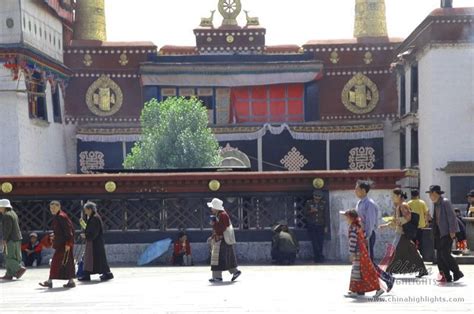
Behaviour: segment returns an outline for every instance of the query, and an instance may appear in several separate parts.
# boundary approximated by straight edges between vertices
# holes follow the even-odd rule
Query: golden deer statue
[[[200,26],[203,27],[209,27],[213,28],[213,19],[215,11],[216,10],[212,10],[211,12],[211,16],[207,18],[201,18],[201,21]]]
[[[260,25],[258,17],[250,17],[248,13],[251,11],[244,10],[244,11],[246,15],[246,19],[247,23],[246,26],[256,26]]]

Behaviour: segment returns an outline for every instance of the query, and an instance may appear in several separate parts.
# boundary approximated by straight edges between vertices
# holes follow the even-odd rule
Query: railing
[[[106,230],[112,231],[143,230],[158,230],[163,231],[184,229],[191,230],[199,230],[210,229],[209,220],[210,211],[206,204],[213,198],[208,195],[197,193],[188,193],[190,194],[168,195],[163,197],[133,198],[88,199],[97,203],[100,215],[103,219]],[[225,208],[231,217],[234,228],[242,230],[252,230],[267,229],[280,220],[286,220],[289,226],[298,229],[304,227],[304,220],[302,212],[306,201],[312,197],[311,192],[271,193],[265,193],[225,194],[214,196],[223,199]],[[19,217],[21,231],[45,231],[50,229],[51,215],[49,211],[49,200],[24,199],[13,201],[13,206]],[[69,214],[76,228],[79,229],[78,221],[81,215],[82,206],[86,200],[72,199],[61,200],[63,210]]]

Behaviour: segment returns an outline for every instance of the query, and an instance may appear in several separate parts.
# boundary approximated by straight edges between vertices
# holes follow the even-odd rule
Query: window
[[[450,178],[451,200],[453,204],[466,204],[467,206],[467,201],[466,196],[468,192],[474,189],[474,175],[472,176],[453,176]],[[465,213],[466,208],[460,208],[462,213]]]
[[[61,106],[60,95],[59,86],[56,86],[55,90],[52,96],[53,114],[53,118],[54,122],[58,123],[62,123]]]
[[[29,110],[30,118],[35,118],[45,120],[47,121],[47,112],[45,92],[45,82],[43,81],[39,72],[34,72],[28,82],[28,88]]]
[[[211,88],[198,88],[197,91],[198,99],[202,101],[203,105],[209,110],[213,110],[214,108],[214,104],[213,89]]]
[[[402,169],[406,168],[406,144],[405,133],[400,133],[400,168]]]
[[[406,111],[406,88],[405,83],[406,85],[405,73],[402,73],[400,76],[400,116],[401,116],[405,115]]]
[[[419,160],[418,153],[419,155],[418,146],[418,132],[416,129],[412,129],[411,132],[411,167],[413,167],[418,166],[419,162]]]
[[[161,91],[161,100],[164,101],[168,98],[171,97],[175,97],[177,95],[176,90],[176,88],[162,88]]]
[[[413,65],[411,68],[411,81],[410,102],[410,112],[417,112],[418,110],[419,99],[418,98],[418,65]]]
[[[238,123],[251,122],[299,122],[304,121],[304,84],[280,84],[276,85],[232,88],[231,93],[231,107],[232,119]]]

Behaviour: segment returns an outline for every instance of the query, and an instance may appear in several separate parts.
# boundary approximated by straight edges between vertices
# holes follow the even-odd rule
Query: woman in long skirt
[[[350,257],[352,264],[349,291],[346,295],[346,297],[356,297],[359,295],[363,295],[365,292],[376,291],[375,297],[379,297],[384,291],[380,288],[379,279],[375,268],[369,256],[367,248],[364,234],[357,211],[353,209],[345,212],[341,212],[344,216],[349,226],[349,247]]]
[[[420,278],[428,274],[427,270],[414,242],[403,232],[403,225],[410,222],[412,215],[409,207],[405,200],[408,196],[399,188],[397,188],[392,191],[392,200],[395,206],[395,210],[392,221],[379,227],[384,228],[389,227],[395,229],[396,235],[395,241],[393,245],[395,248],[395,252],[391,258],[386,271],[389,273],[401,274],[418,272],[417,278]]]
[[[85,231],[82,235],[86,240],[86,244],[84,260],[84,276],[78,279],[80,281],[91,281],[90,274],[101,274],[100,279],[102,281],[106,281],[114,278],[114,277],[110,270],[107,260],[103,236],[103,223],[101,218],[97,211],[96,203],[88,202],[84,206],[84,210],[86,217],[86,221],[87,225]]]
[[[215,198],[211,202],[207,204],[213,214],[213,220],[211,220],[211,224],[213,227],[213,234],[211,238],[211,264],[212,278],[208,280],[212,283],[222,282],[222,271],[228,271],[233,275],[231,281],[235,281],[242,273],[237,268],[237,262],[234,250],[235,238],[229,216],[224,209],[222,200]]]

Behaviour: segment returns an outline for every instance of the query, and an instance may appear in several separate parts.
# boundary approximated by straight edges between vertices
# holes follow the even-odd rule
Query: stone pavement
[[[22,279],[14,282],[0,282],[0,313],[179,313],[242,313],[246,312],[259,313],[306,313],[346,312],[361,311],[365,314],[372,313],[400,313],[404,311],[437,312],[472,312],[474,308],[474,265],[461,265],[465,277],[458,282],[441,286],[434,281],[436,275],[431,275],[424,279],[413,279],[409,275],[398,276],[397,284],[389,294],[384,294],[376,303],[369,297],[354,299],[343,298],[349,283],[350,265],[299,265],[295,266],[241,266],[242,276],[234,283],[226,282],[213,285],[208,282],[210,275],[209,266],[183,267],[116,267],[112,269],[115,275],[114,280],[102,284],[96,276],[91,283],[78,283],[77,287],[69,290],[62,288],[63,281],[54,281],[55,289],[40,288],[38,282],[47,278],[48,268],[29,269]],[[230,275],[226,273],[223,280],[230,280]]]

